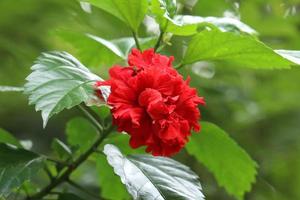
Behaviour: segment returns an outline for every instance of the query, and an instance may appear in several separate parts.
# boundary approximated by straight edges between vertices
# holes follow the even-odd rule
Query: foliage
[[[276,43],[271,45],[261,34],[275,35],[274,31],[265,29],[273,18],[264,20],[262,25],[258,25],[261,21],[258,7],[262,5],[261,1],[246,1],[240,11],[246,12],[245,7],[254,13],[243,19],[248,24],[227,16],[221,18],[219,14],[232,5],[227,2],[219,1],[199,1],[191,12],[187,10],[194,6],[185,1],[163,0],[87,0],[81,2],[64,3],[53,1],[56,7],[70,9],[78,21],[58,20],[64,27],[52,32],[52,47],[61,50],[41,54],[31,68],[32,72],[26,79],[25,87],[0,86],[0,92],[25,92],[29,97],[29,103],[36,106],[36,111],[41,111],[45,127],[49,119],[65,110],[75,107],[79,108],[87,118],[79,117],[74,109],[70,113],[77,116],[66,124],[65,139],[60,135],[51,138],[51,154],[39,156],[34,149],[25,150],[20,141],[3,129],[0,129],[0,197],[13,197],[23,199],[40,199],[47,197],[58,199],[84,199],[89,198],[130,199],[129,193],[134,199],[201,199],[205,197],[211,199],[226,199],[227,195],[210,188],[213,184],[205,171],[205,167],[214,176],[219,186],[224,187],[228,193],[238,199],[243,199],[246,193],[252,199],[271,199],[294,199],[300,197],[299,191],[287,188],[287,194],[270,194],[255,187],[255,192],[250,191],[258,173],[257,184],[261,184],[261,173],[273,173],[275,183],[284,179],[289,170],[288,165],[280,164],[274,165],[274,172],[267,171],[267,165],[262,158],[256,156],[263,172],[257,171],[257,163],[251,158],[261,141],[247,134],[235,135],[251,128],[263,134],[262,130],[267,120],[281,122],[280,112],[300,108],[293,95],[300,89],[294,84],[298,74],[293,72],[299,63],[299,51],[281,49],[298,47],[296,41],[290,45]],[[211,122],[202,122],[202,130],[199,134],[195,133],[186,147],[187,153],[183,151],[175,159],[140,155],[144,149],[132,150],[128,145],[128,135],[116,133],[111,126],[112,122],[111,117],[108,113],[99,111],[99,103],[94,91],[94,83],[107,75],[107,67],[119,63],[126,62],[127,55],[133,47],[143,49],[154,47],[157,51],[169,55],[174,53],[179,73],[192,76],[192,82],[206,99],[208,104],[203,113],[205,120],[217,122],[232,133],[232,137]],[[297,41],[298,33],[290,24],[297,24],[297,19],[288,23],[277,23],[285,36]],[[15,8],[13,13],[30,13],[45,9],[31,7]],[[146,30],[151,26],[144,21],[146,14],[160,31],[154,34]],[[278,77],[270,76],[270,69],[292,69],[291,72],[281,71]],[[6,54],[12,54],[17,58],[24,54],[19,51],[11,51],[9,45],[5,45]],[[59,126],[48,130],[62,132],[63,121],[53,119]],[[87,163],[92,163],[95,175],[91,170],[80,173]],[[274,96],[274,85],[288,100]],[[300,164],[293,162],[298,154],[294,152],[289,160],[296,169]],[[196,159],[194,162],[187,162],[188,167],[174,160]],[[272,102],[264,100],[265,91],[271,91]],[[31,33],[40,41],[46,38],[41,34]],[[254,100],[263,108],[255,113]],[[7,5],[14,5],[7,0],[0,3],[1,8]],[[109,88],[101,88],[103,94],[109,96]],[[250,90],[255,94],[255,100],[246,95]],[[273,138],[268,145],[279,144]],[[239,84],[237,77],[244,80],[246,84]],[[6,76],[0,75],[0,80],[9,80]],[[285,174],[278,174],[281,168],[285,168]],[[270,4],[276,6],[279,1],[273,0]],[[269,156],[275,162],[281,158]],[[295,185],[300,182],[300,178],[295,177]],[[253,150],[248,154],[242,147]],[[215,16],[206,16],[210,10]],[[268,158],[267,152],[259,154]],[[278,79],[287,74],[284,81]],[[202,191],[198,175],[204,188]],[[61,16],[68,14],[61,10]],[[20,82],[21,78],[11,76]],[[263,117],[270,114],[270,120]],[[24,56],[27,63],[32,61]],[[37,1],[33,5],[43,5]],[[270,84],[263,82],[269,78]],[[258,73],[252,69],[261,69]],[[218,73],[214,78],[214,69]],[[62,113],[62,119],[68,118]],[[38,136],[40,142],[45,139]],[[69,50],[74,56],[64,51]],[[29,72],[23,69],[20,73]],[[0,84],[8,85],[8,81]],[[239,141],[237,145],[233,138]],[[291,145],[290,151],[295,151]],[[280,6],[276,11],[280,13]],[[0,19],[0,26],[4,26]]]

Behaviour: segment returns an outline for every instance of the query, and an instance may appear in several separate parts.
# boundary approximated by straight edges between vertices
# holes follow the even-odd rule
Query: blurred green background
[[[227,131],[256,160],[259,165],[257,181],[253,186],[253,190],[247,194],[245,199],[254,200],[295,200],[300,199],[300,75],[300,69],[296,67],[290,70],[258,70],[235,68],[217,63],[204,63],[186,67],[180,71],[184,74],[190,74],[192,78],[192,85],[198,88],[200,94],[206,98],[207,106],[202,109],[203,119],[214,122]],[[95,48],[95,55],[84,55],[76,49],[76,43],[81,41],[79,35],[83,33],[91,33],[106,39],[112,39],[120,37],[131,36],[129,30],[122,22],[98,9],[87,7],[74,0],[0,0],[0,85],[22,86],[33,62],[42,51],[57,50],[65,50],[79,57],[84,64],[90,67],[94,72],[106,77],[108,66],[103,66],[101,60],[102,52]],[[242,0],[238,1],[222,0],[180,0],[186,6],[182,8],[182,13],[204,16],[234,16],[258,31],[260,39],[273,48],[300,50],[300,0]],[[67,111],[53,118],[44,131],[40,114],[35,112],[33,107],[27,105],[27,99],[22,93],[10,93],[0,93],[0,127],[9,131],[22,140],[33,140],[33,150],[44,153],[49,151],[51,138],[56,137],[64,139],[64,133],[65,123],[73,116],[77,114],[76,110]],[[219,187],[210,173],[202,166],[198,164],[191,158],[186,158],[179,153],[178,159],[190,166],[199,174],[208,200],[234,199]],[[181,48],[176,48],[186,41],[184,37],[174,37],[171,44],[164,52],[180,58],[182,54]],[[147,35],[145,26],[140,31],[142,37]],[[87,41],[84,48],[93,48]]]

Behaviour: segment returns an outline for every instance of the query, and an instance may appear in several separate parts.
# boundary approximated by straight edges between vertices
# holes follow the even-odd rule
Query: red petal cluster
[[[137,148],[141,146],[147,146],[146,151],[151,153],[156,156],[169,156],[180,151],[188,140],[192,130],[199,131],[200,127],[198,122],[200,115],[198,104],[205,105],[204,98],[198,97],[196,89],[189,87],[189,78],[185,82],[183,78],[172,66],[173,57],[169,57],[155,53],[153,49],[146,50],[142,52],[134,48],[128,58],[129,67],[113,66],[110,70],[110,80],[103,82],[97,82],[97,86],[109,85],[111,88],[111,93],[107,102],[112,108],[113,123],[118,126],[118,131],[124,131],[131,135],[130,144],[132,148]]]

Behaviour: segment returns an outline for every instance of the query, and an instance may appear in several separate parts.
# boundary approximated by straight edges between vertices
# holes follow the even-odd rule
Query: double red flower
[[[97,86],[109,85],[111,88],[111,93],[108,98],[107,102],[112,108],[113,123],[118,126],[118,131],[124,131],[131,135],[130,144],[132,148],[137,148],[141,146],[147,146],[146,151],[150,152],[154,155],[169,156],[180,151],[188,140],[192,129],[199,132],[200,128],[198,121],[200,117],[200,112],[198,108],[198,104],[205,105],[204,99],[198,96],[196,89],[189,87],[189,77],[185,82],[183,78],[172,66],[173,57],[169,57],[157,54],[151,49],[141,52],[134,48],[128,59],[129,67],[113,66],[110,70],[110,80],[96,83]]]

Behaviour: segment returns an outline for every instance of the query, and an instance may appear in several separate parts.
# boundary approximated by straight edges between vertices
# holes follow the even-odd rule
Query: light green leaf
[[[59,158],[64,159],[62,160],[68,159],[72,157],[72,152],[70,148],[65,144],[61,141],[59,139],[55,138],[52,142],[51,147],[54,151],[59,157]]]
[[[292,50],[276,50],[274,51],[283,57],[298,65],[300,65],[300,51]]]
[[[134,46],[135,48],[135,42],[133,38],[131,37],[122,38],[109,41],[91,34],[87,34],[87,36],[105,47],[111,51],[116,55],[124,60],[126,60],[130,51]],[[146,49],[154,45],[156,38],[152,37],[147,37],[149,38],[139,38],[139,42],[141,46],[142,49]]]
[[[183,59],[183,64],[188,64],[193,63],[199,61],[220,61],[227,62],[232,65],[241,67],[245,67],[261,69],[289,69],[292,63],[276,53],[270,48],[264,44],[253,37],[248,35],[242,35],[234,33],[226,32],[222,32],[218,30],[206,30],[199,33],[193,37],[188,46],[187,50]]]
[[[3,129],[0,128],[0,143],[6,143],[14,145],[18,147],[22,147],[21,146],[18,140],[12,135]]]
[[[67,42],[73,46],[76,50],[76,54],[80,60],[90,68],[96,69],[103,68],[103,66],[110,66],[114,64],[127,59],[128,54],[133,47],[135,47],[135,42],[133,38],[129,37],[112,40],[107,40],[98,36],[90,34],[84,34],[65,31],[58,31],[56,34],[63,40]],[[154,45],[156,39],[152,37],[147,38],[138,38],[142,49],[146,49]]]
[[[23,87],[19,87],[9,86],[0,86],[0,92],[21,92],[25,89]]]
[[[133,155],[125,156],[120,152],[118,148],[113,145],[107,144],[104,148],[104,152],[110,165],[114,168],[115,173],[120,176],[121,180],[126,186],[128,192],[132,195],[133,199],[158,200],[180,199],[199,200],[204,199],[204,198],[198,176],[187,167],[176,161],[169,158],[161,157],[156,157],[148,155]]]
[[[233,195],[239,199],[242,199],[245,193],[246,192],[250,191],[252,182],[255,182],[256,170],[257,165],[245,151],[233,140],[221,129],[215,125],[211,123],[206,122],[202,122],[202,129],[200,133],[192,134],[192,137],[190,141],[186,146],[188,153],[194,156],[199,161],[205,165],[214,175],[219,185],[224,187],[228,192],[228,193]]]
[[[208,25],[210,24],[215,26],[220,30],[224,32],[242,32],[247,33],[253,35],[257,34],[257,32],[249,26],[245,24],[237,19],[226,17],[205,17],[186,15],[178,15],[174,17],[174,18],[168,26],[167,31],[172,33],[176,35],[181,35],[185,36],[192,35],[198,33],[198,31],[199,27]]]
[[[154,17],[156,21],[160,26],[161,29],[165,31],[169,22],[172,23],[173,23],[172,19],[176,13],[177,9],[177,5],[175,0],[151,0],[150,5],[150,15]]]
[[[86,119],[81,117],[77,117],[70,120],[67,124],[66,131],[68,144],[69,144],[78,149],[78,152],[81,153],[85,152],[93,143],[96,139],[98,134],[96,130],[92,124],[87,120]]]
[[[95,82],[103,79],[92,73],[75,58],[71,55],[65,52],[51,52],[49,53],[44,53],[37,59],[36,64],[32,66],[33,72],[26,78],[27,82],[25,85],[25,93],[29,95],[29,104],[35,104],[36,111],[42,111],[42,116],[44,123],[44,127],[45,127],[50,117],[60,112],[64,109],[69,109],[83,102],[90,102],[97,99],[94,94],[93,86]]]
[[[30,179],[34,177],[37,172],[43,167],[43,158],[42,158],[36,154],[23,149],[19,149],[7,145],[0,142],[0,197],[4,197],[10,194],[12,190],[21,186],[23,182]]]
[[[146,0],[86,0],[86,1],[99,8],[113,15],[123,21],[136,32],[137,32],[138,29],[146,14],[148,7],[148,1]]]

